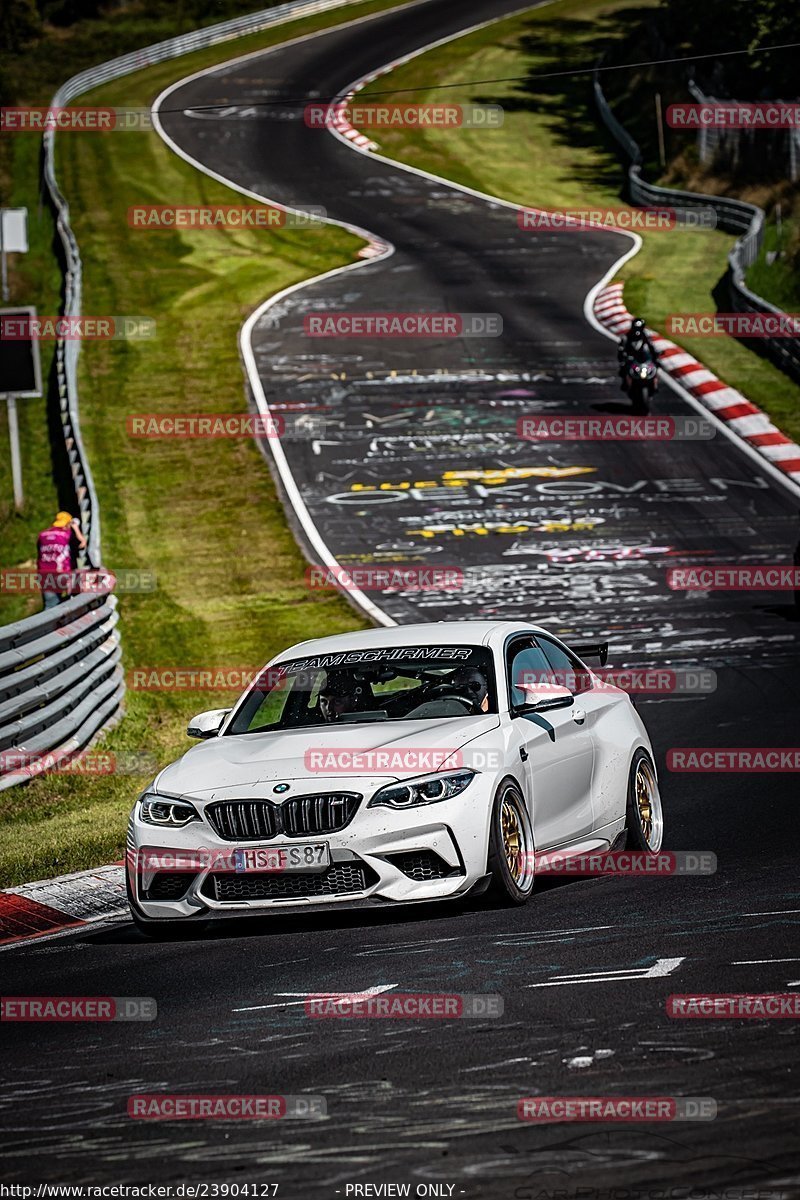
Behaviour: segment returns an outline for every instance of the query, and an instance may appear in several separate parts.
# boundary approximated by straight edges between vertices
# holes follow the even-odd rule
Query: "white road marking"
[[[650,968],[633,968],[610,971],[604,970],[592,972],[573,973],[557,976],[551,981],[524,985],[529,988],[553,987],[600,982],[627,981],[637,979],[657,978],[668,976],[684,961],[684,957],[659,959]]]
[[[514,946],[528,943],[534,940],[543,941],[549,938],[557,939],[563,936],[585,932],[606,930],[616,928],[612,925],[606,925],[595,927],[585,927],[569,929],[547,930],[541,930],[513,937],[506,936],[508,940],[498,940],[494,944],[500,946]]]
[[[402,952],[407,954],[429,952],[443,942],[455,942],[457,938],[428,939],[424,942],[394,945],[389,944],[373,949],[356,952],[355,956],[366,956],[394,952]]]
[[[793,962],[800,961],[800,958],[794,957],[796,958],[783,958],[754,960],[734,960],[731,965],[763,964],[770,963]]]
[[[490,1064],[486,1064],[470,1068],[464,1068],[458,1073],[469,1073],[494,1069],[502,1066],[520,1063],[531,1062],[532,1060],[527,1057],[521,1057],[519,1058],[513,1058],[499,1062]]]
[[[800,909],[794,910],[778,910],[763,912],[753,912],[740,914],[743,916],[752,916],[775,915],[795,914],[800,913]]]
[[[276,996],[295,997],[302,997],[302,999],[285,1001],[281,1003],[236,1008],[230,1011],[237,1012],[256,1011],[265,1009],[280,1008],[304,1005],[309,998],[320,999],[335,999],[345,997],[377,995],[396,988],[397,984],[371,986],[359,992],[301,992],[275,993]]]

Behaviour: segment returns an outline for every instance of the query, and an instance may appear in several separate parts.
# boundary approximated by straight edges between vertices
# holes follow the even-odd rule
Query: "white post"
[[[21,462],[16,400],[16,396],[9,394],[7,398],[8,425],[11,454],[12,477],[15,509],[21,510],[24,502],[22,480]]]
[[[9,298],[9,292],[7,274],[7,258],[5,248],[4,225],[5,227],[5,209],[0,208],[0,254],[2,277],[2,299],[5,303]]]

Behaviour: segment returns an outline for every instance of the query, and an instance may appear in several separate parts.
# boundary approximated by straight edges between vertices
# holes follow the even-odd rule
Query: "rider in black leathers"
[[[658,354],[647,332],[645,322],[642,318],[637,317],[632,320],[629,330],[618,346],[618,360],[620,377],[624,380],[628,360],[632,358],[638,361],[643,361],[650,357],[654,363],[658,364]]]

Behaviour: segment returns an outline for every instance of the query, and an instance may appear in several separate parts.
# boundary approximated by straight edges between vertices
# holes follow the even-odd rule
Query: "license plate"
[[[236,871],[240,873],[253,872],[311,872],[325,870],[330,864],[330,852],[328,843],[316,843],[295,845],[286,847],[266,847],[237,849],[234,854],[234,863]]]

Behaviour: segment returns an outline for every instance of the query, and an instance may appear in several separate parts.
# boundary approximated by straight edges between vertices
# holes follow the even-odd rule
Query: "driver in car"
[[[363,711],[372,707],[375,701],[368,683],[358,681],[347,673],[329,673],[319,695],[319,709],[324,721],[328,723],[339,721],[344,714]]]
[[[483,673],[476,668],[462,667],[455,671],[447,682],[452,695],[463,695],[472,699],[476,707],[483,711],[488,711],[488,683]]]

